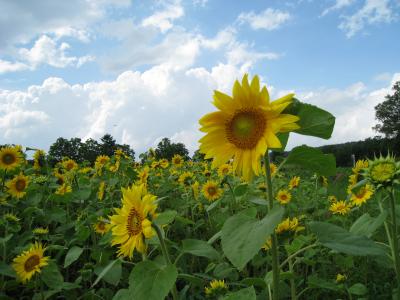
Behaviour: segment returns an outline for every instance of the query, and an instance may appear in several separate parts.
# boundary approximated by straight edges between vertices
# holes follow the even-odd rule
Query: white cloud
[[[324,16],[329,13],[333,11],[339,10],[349,6],[355,3],[355,0],[336,0],[334,5],[331,6],[327,8],[322,12],[321,16]]]
[[[394,14],[389,4],[391,2],[388,0],[366,0],[363,6],[354,14],[350,16],[345,16],[343,21],[340,23],[339,28],[346,32],[346,37],[350,38],[363,29],[367,25],[382,23],[389,23],[394,20]]]
[[[29,69],[29,66],[21,62],[11,62],[0,59],[0,74],[12,72],[15,72]]]
[[[57,46],[57,42],[46,35],[43,35],[36,41],[31,49],[23,48],[19,49],[19,56],[21,60],[26,62],[32,69],[36,69],[39,66],[45,64],[55,67],[59,68],[63,68],[69,66],[77,66],[79,67],[83,64],[94,59],[90,56],[78,57],[72,56],[68,56],[66,52],[70,47],[67,43],[64,42],[58,45]]]
[[[284,23],[288,21],[291,17],[288,12],[281,11],[277,9],[268,8],[262,12],[258,14],[253,11],[248,13],[241,13],[238,17],[239,23],[248,23],[255,30],[259,29],[263,29],[271,31],[277,29]]]
[[[181,17],[184,15],[184,10],[179,1],[175,1],[172,3],[165,3],[164,9],[156,12],[152,15],[146,18],[142,22],[142,26],[153,26],[159,28],[163,32],[167,31],[173,27],[172,21]]]

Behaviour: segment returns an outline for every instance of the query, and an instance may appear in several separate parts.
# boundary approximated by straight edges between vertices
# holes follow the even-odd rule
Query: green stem
[[[395,265],[395,268],[397,280],[397,299],[400,299],[400,264],[399,249],[398,240],[397,221],[395,207],[395,202],[394,189],[391,190],[390,197],[391,216],[392,218],[392,252]]]
[[[392,240],[388,225],[386,221],[384,221],[384,226],[388,241],[390,249],[392,250],[393,248],[392,244]],[[384,211],[381,201],[378,201],[378,203],[381,213],[385,212]]]
[[[157,234],[158,238],[159,239],[162,253],[167,265],[172,265],[171,259],[165,243],[165,241],[162,235],[161,228],[160,230],[159,226],[154,223],[152,224]],[[178,295],[175,283],[172,289],[172,295],[174,300],[176,300],[178,299]]]
[[[272,263],[273,281],[273,300],[279,300],[279,265],[278,248],[277,237],[274,231],[271,236],[272,243],[271,244]],[[270,161],[268,151],[264,154],[264,165],[266,172],[266,177],[267,197],[269,204],[269,211],[273,210],[273,202],[272,183],[270,165]]]
[[[300,249],[294,253],[289,256],[288,257],[287,259],[280,264],[280,268],[282,268],[285,264],[289,263],[290,260],[294,258],[301,253],[308,249],[318,246],[318,245],[319,244],[315,243],[313,244],[312,244]]]
[[[292,300],[296,300],[297,299],[296,292],[296,288],[294,278],[294,272],[292,259],[289,259],[288,261],[289,267],[289,271],[292,275],[290,280],[291,298]]]

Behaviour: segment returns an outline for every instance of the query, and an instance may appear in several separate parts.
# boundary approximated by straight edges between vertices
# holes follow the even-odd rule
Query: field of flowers
[[[51,167],[44,151],[35,150],[32,160],[27,160],[29,150],[18,145],[0,148],[0,299],[226,299],[399,299],[400,269],[398,234],[400,187],[400,163],[389,155],[357,161],[352,169],[336,168],[334,157],[304,145],[295,148],[287,155],[279,155],[272,160],[268,150],[283,151],[291,132],[327,139],[331,136],[335,119],[329,112],[299,101],[291,94],[270,102],[267,89],[260,86],[257,76],[249,82],[246,74],[241,83],[235,82],[232,97],[216,91],[213,101],[218,110],[203,117],[199,122],[204,136],[200,141],[200,151],[205,154],[204,159],[186,160],[179,155],[161,159],[150,149],[142,162],[137,163],[119,149],[113,156],[99,156],[94,165],[77,163],[68,157]]]

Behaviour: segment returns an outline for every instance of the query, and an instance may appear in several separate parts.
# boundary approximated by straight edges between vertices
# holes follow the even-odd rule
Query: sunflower
[[[146,252],[146,245],[143,238],[150,238],[156,234],[152,227],[152,223],[148,218],[149,215],[154,219],[156,215],[155,211],[157,207],[155,201],[157,197],[148,193],[144,185],[143,185],[135,186],[126,189],[122,188],[122,193],[123,195],[121,208],[115,208],[116,214],[110,217],[112,228],[112,245],[120,245],[119,248],[118,255],[121,256],[132,258],[134,249],[142,253]]]
[[[279,190],[276,196],[276,198],[279,202],[279,203],[284,205],[289,203],[291,200],[291,193],[284,189],[283,190]]]
[[[224,177],[232,172],[232,168],[230,164],[222,164],[218,169],[218,173],[219,177],[223,178]]]
[[[194,198],[197,200],[199,196],[199,183],[200,182],[196,181],[191,185]]]
[[[69,159],[64,160],[62,163],[63,168],[67,171],[71,171],[77,168],[78,166],[78,165],[74,160],[67,158]]]
[[[292,219],[289,218],[289,217],[285,219],[285,220],[278,224],[277,229],[276,227],[275,231],[277,234],[281,234],[287,231],[296,232],[301,231],[305,229],[303,226],[300,226],[299,221],[297,217],[295,217]]]
[[[362,169],[368,168],[369,162],[368,164],[368,160],[358,160],[355,165],[352,169],[352,171],[354,174],[358,174]]]
[[[207,133],[200,141],[200,152],[205,153],[205,159],[213,158],[212,167],[218,167],[234,157],[233,169],[237,174],[242,175],[248,182],[255,175],[259,174],[261,170],[260,159],[266,152],[268,148],[281,148],[281,143],[276,134],[280,132],[287,132],[300,129],[296,122],[300,119],[296,116],[282,113],[285,108],[292,103],[293,94],[287,95],[274,102],[270,102],[268,90],[264,87],[260,90],[259,78],[255,76],[249,85],[247,73],[242,80],[242,85],[236,80],[233,89],[233,98],[218,91],[214,95],[214,105],[220,110],[209,114],[201,118],[199,122],[201,126],[200,130]]]
[[[299,176],[295,176],[292,178],[291,179],[289,183],[289,189],[291,189],[295,188],[299,186],[300,178]]]
[[[0,169],[11,170],[15,169],[16,168],[22,163],[22,159],[21,154],[17,147],[4,147],[0,149]]]
[[[39,170],[44,166],[45,160],[45,152],[42,150],[36,150],[33,156],[34,160],[34,163],[33,168],[38,171]]]
[[[337,202],[338,201],[336,196],[332,195],[328,196],[328,201],[332,203]]]
[[[216,200],[220,198],[222,196],[223,192],[223,191],[219,186],[217,182],[209,180],[203,186],[202,190],[203,194],[207,200],[211,202]]]
[[[93,223],[93,227],[96,233],[98,233],[102,235],[106,233],[110,230],[111,226],[111,224],[107,222],[108,221],[103,218],[99,218],[98,220],[99,221],[94,224]]]
[[[373,188],[371,185],[367,184],[366,185],[362,187],[356,192],[351,194],[351,199],[350,199],[354,205],[359,206],[360,206],[365,203],[368,199],[370,199],[374,192]]]
[[[8,193],[13,196],[19,199],[25,196],[26,192],[26,189],[29,183],[29,177],[26,176],[22,174],[22,171],[20,174],[16,176],[11,180],[10,180],[5,184],[8,188]]]
[[[105,165],[110,159],[110,157],[106,155],[100,155],[96,157],[95,165],[100,167]]]
[[[263,244],[262,249],[266,251],[270,249],[272,246],[272,239],[270,236],[266,241],[264,245]]]
[[[172,164],[177,167],[182,167],[183,163],[183,159],[181,155],[177,154],[175,154],[172,158]]]
[[[57,179],[57,184],[61,185],[65,183],[65,177],[64,175],[59,173],[58,170],[55,170],[54,173],[54,175]]]
[[[369,162],[369,167],[366,173],[367,177],[375,184],[378,185],[386,184],[390,183],[395,176],[397,172],[396,171],[396,163],[394,158],[388,155],[387,158],[381,157]]]
[[[60,195],[64,195],[68,193],[71,193],[72,191],[72,190],[71,186],[65,183],[62,184],[62,185],[58,187],[55,193],[55,194]]]
[[[99,191],[98,189],[97,197],[99,201],[102,201],[104,197],[105,185],[105,181],[101,181],[99,185]]]
[[[48,265],[49,256],[43,256],[46,249],[42,245],[41,243],[35,242],[35,244],[31,246],[29,250],[25,251],[13,260],[13,267],[17,274],[19,279],[24,283],[30,280],[32,276],[36,273],[40,273],[42,267]]]
[[[178,182],[181,184],[185,186],[190,185],[192,180],[193,180],[194,174],[191,172],[185,171],[187,172],[182,173],[179,177]]]
[[[3,215],[3,217],[6,221],[11,222],[19,222],[20,220],[15,214],[9,213],[7,213]]]
[[[211,177],[211,173],[212,174],[210,170],[209,169],[205,169],[202,173],[205,177]]]
[[[207,288],[206,286],[205,289],[205,294],[209,297],[215,296],[216,297],[224,294],[227,290],[227,286],[224,280],[212,280]]]
[[[161,159],[159,163],[161,168],[165,169],[168,168],[169,164],[168,160],[166,159]]]
[[[344,201],[337,201],[332,203],[329,210],[334,214],[338,214],[345,215],[349,212],[352,206],[350,205],[352,204],[348,204]]]
[[[347,277],[348,276],[338,273],[336,277],[336,283],[340,283],[346,281]]]

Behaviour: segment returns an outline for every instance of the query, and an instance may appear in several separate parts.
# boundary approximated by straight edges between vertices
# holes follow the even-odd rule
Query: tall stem
[[[289,271],[292,275],[291,279],[290,280],[291,298],[292,300],[296,300],[297,299],[296,292],[296,288],[294,278],[293,276],[294,274],[293,262],[292,259],[289,259],[288,262],[289,267]]]
[[[395,206],[395,201],[394,190],[393,187],[390,193],[390,205],[391,209],[392,225],[392,252],[395,265],[395,268],[397,280],[397,299],[400,299],[400,265],[399,250],[398,239],[397,222]]]
[[[271,244],[272,263],[273,281],[273,300],[279,300],[279,265],[278,248],[277,237],[274,231],[271,236],[272,243]],[[270,165],[270,161],[268,151],[264,154],[264,165],[266,173],[266,177],[267,197],[269,205],[269,211],[273,210],[273,198],[272,183]]]
[[[152,224],[157,234],[158,238],[160,242],[161,250],[164,258],[167,264],[168,265],[172,265],[171,259],[164,240],[161,230],[158,225],[157,225],[153,223],[154,224]],[[174,300],[177,300],[178,298],[177,289],[175,283],[172,289],[172,295]]]

